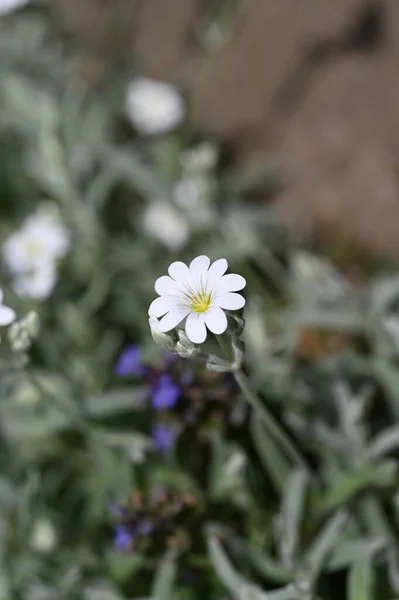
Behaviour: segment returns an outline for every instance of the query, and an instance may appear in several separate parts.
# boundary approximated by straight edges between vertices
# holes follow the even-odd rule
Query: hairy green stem
[[[296,464],[308,472],[310,472],[310,469],[300,452],[286,434],[275,419],[269,412],[264,404],[259,398],[257,394],[252,390],[251,385],[241,368],[233,372],[236,381],[246,399],[257,411],[265,427],[269,433],[284,451],[289,458]],[[232,360],[231,352],[227,347],[225,341],[221,336],[217,336],[218,342],[229,360]]]

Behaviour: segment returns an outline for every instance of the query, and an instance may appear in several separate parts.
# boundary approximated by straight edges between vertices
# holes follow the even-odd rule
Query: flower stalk
[[[221,336],[216,336],[220,346],[230,362],[230,369],[241,391],[251,406],[253,406],[258,413],[264,425],[270,434],[280,446],[291,460],[306,471],[310,473],[310,468],[298,449],[285,433],[257,395],[252,389],[249,381],[242,369],[241,364],[236,368],[235,360],[232,356],[232,352],[226,343],[225,339]],[[234,345],[241,341],[237,338],[231,337],[231,345],[234,351]]]

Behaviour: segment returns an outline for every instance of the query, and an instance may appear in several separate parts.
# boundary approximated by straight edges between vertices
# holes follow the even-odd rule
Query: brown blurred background
[[[145,74],[183,84],[192,100],[195,120],[207,131],[218,134],[231,149],[234,161],[241,165],[279,160],[285,172],[285,185],[273,200],[278,212],[286,222],[337,253],[356,250],[389,260],[399,258],[399,0],[273,0],[229,1],[237,10],[223,42],[215,45],[205,61],[198,31],[215,2],[205,0],[53,0],[55,13],[66,33],[78,41],[83,52],[94,61],[104,61],[114,69],[123,69],[133,60]]]

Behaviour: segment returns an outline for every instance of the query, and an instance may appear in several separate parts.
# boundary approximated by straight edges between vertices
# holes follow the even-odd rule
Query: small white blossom
[[[173,191],[173,195],[176,205],[184,211],[193,230],[199,230],[207,227],[214,222],[216,217],[214,207],[210,200],[212,192],[212,181],[205,175],[197,175],[195,176],[185,177],[179,180],[175,185]]]
[[[145,211],[143,217],[143,226],[145,230],[149,235],[163,244],[169,249],[174,251],[180,249],[187,243],[189,236],[189,229],[186,221],[173,206],[164,201],[159,200],[150,204]]]
[[[159,331],[166,332],[172,330],[185,320],[185,330],[188,337],[193,343],[200,344],[204,342],[207,336],[207,327],[213,334],[221,334],[226,330],[228,325],[225,310],[239,310],[245,305],[245,299],[240,294],[234,293],[245,288],[246,282],[242,275],[234,274],[225,275],[228,265],[227,260],[223,258],[215,261],[210,266],[210,259],[203,255],[195,258],[188,267],[185,263],[178,261],[171,264],[168,269],[169,275],[158,278],[155,283],[155,290],[160,296],[152,302],[149,308],[149,316],[163,317],[159,322]]]
[[[9,325],[16,319],[16,315],[13,309],[12,309],[8,307],[3,304],[3,293],[1,289],[0,290],[0,326],[5,326]]]
[[[215,168],[218,160],[219,154],[216,145],[211,142],[204,142],[196,146],[183,151],[180,157],[180,163],[184,170],[189,173],[202,173],[206,171],[209,171]]]
[[[48,518],[40,518],[35,522],[30,538],[30,544],[32,548],[41,553],[48,553],[55,549],[57,542],[57,534],[53,524]]]
[[[41,299],[48,297],[56,283],[57,275],[56,267],[57,261],[64,257],[68,251],[70,244],[69,232],[61,221],[58,211],[46,203],[25,220],[20,229],[9,236],[3,245],[2,252],[5,264],[14,277],[14,288],[16,293],[22,297]]]
[[[43,261],[27,272],[16,274],[13,283],[13,288],[16,294],[22,298],[29,298],[37,300],[42,300],[49,297],[55,286],[57,279],[57,273],[55,264],[47,261]]]
[[[9,13],[28,4],[30,0],[0,0],[0,15]]]
[[[165,82],[157,81],[146,78],[137,78],[128,85],[126,100],[126,114],[140,135],[151,135],[164,133],[176,127],[183,119],[185,115],[185,110],[182,97],[174,86]]]

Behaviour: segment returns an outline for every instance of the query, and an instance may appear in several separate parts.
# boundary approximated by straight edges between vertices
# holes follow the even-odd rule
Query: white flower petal
[[[246,282],[245,278],[240,275],[236,274],[230,274],[222,276],[218,284],[218,289],[228,292],[233,292],[241,290],[246,286]]]
[[[205,323],[205,313],[190,313],[187,318],[186,325],[186,333],[188,337],[193,343],[200,344],[204,342],[206,338],[207,334]]]
[[[237,310],[241,308],[245,305],[245,301],[244,297],[236,293],[228,293],[223,293],[215,297],[212,303],[212,306],[219,307],[228,310]]]
[[[173,329],[178,326],[185,317],[189,314],[190,310],[189,308],[176,308],[178,309],[173,309],[169,312],[160,320],[159,325],[159,330],[164,333],[169,331]]]
[[[190,264],[190,274],[193,279],[203,274],[208,270],[210,263],[210,258],[204,255],[201,255],[192,260]]]
[[[163,244],[171,250],[178,250],[185,245],[189,237],[189,228],[186,220],[176,208],[164,201],[155,200],[147,207],[143,215],[143,227],[149,235]]]
[[[15,320],[16,316],[16,314],[13,309],[10,308],[5,306],[0,306],[0,326],[5,326],[10,324]]]
[[[162,316],[171,310],[177,308],[182,308],[182,304],[180,298],[176,295],[165,295],[157,298],[151,303],[148,312],[149,316],[161,317]]]
[[[228,263],[226,259],[222,258],[217,260],[213,262],[208,271],[207,276],[207,287],[210,291],[212,289],[225,273],[228,267]]]
[[[209,309],[204,313],[205,317],[205,323],[209,330],[213,333],[218,335],[223,333],[227,328],[228,323],[227,318],[225,314],[221,308],[214,307]]]
[[[168,295],[172,294],[176,292],[176,283],[171,277],[167,276],[162,276],[156,280],[155,285],[155,291],[160,295]]]
[[[188,279],[190,275],[190,272],[186,264],[180,261],[176,261],[170,265],[168,270],[169,274],[174,280],[178,282],[183,280],[184,281]]]
[[[132,81],[128,87],[126,99],[126,111],[127,115],[139,133],[143,135],[151,135],[165,133],[179,124],[185,116],[185,108],[182,97],[174,86],[165,82],[152,80],[147,78],[139,77]]]

